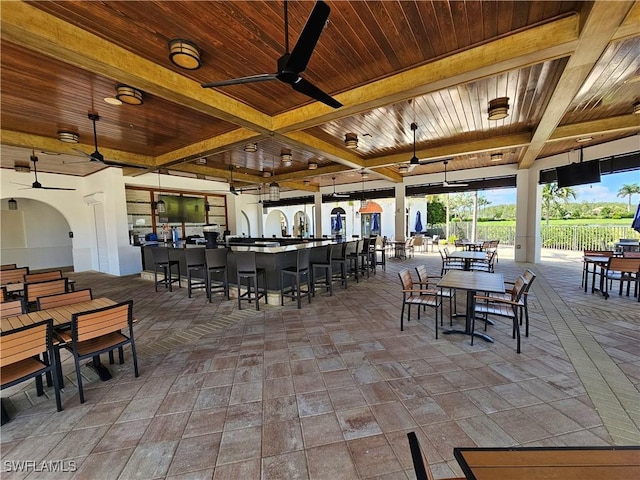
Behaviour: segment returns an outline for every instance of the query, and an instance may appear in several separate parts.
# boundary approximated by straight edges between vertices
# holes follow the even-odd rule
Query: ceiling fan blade
[[[305,78],[300,77],[297,81],[292,84],[293,89],[308,96],[329,106],[333,108],[339,108],[343,106],[343,105],[332,97],[327,94],[311,83],[304,79]]]
[[[26,186],[24,187],[30,187],[30,185],[29,184],[25,184],[14,182],[9,182],[16,185]]]
[[[316,45],[329,17],[330,9],[328,5],[322,1],[318,1],[315,5],[296,44],[293,49],[284,70],[297,73],[301,73],[305,70]]]
[[[260,82],[275,80],[277,79],[277,74],[268,74],[260,74],[242,77],[214,82],[210,82],[201,84],[202,88],[212,88],[225,86],[242,84]]]
[[[61,190],[70,191],[74,191],[77,189],[73,188],[55,187],[40,186],[39,188],[49,190]]]

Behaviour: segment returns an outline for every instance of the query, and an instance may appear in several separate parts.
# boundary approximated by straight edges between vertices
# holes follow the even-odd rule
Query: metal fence
[[[640,235],[629,226],[611,225],[597,225],[593,226],[585,225],[543,225],[541,229],[542,247],[554,249],[580,251],[587,249],[614,249],[614,245],[620,238],[640,239]],[[515,226],[495,225],[478,225],[476,237],[481,240],[500,239],[500,245],[515,245]],[[471,238],[472,222],[451,222],[450,227],[450,234],[459,239],[464,238]],[[430,229],[445,231],[445,225],[432,225]]]

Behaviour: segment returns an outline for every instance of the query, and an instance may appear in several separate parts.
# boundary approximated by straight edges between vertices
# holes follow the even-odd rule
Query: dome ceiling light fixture
[[[633,105],[633,114],[640,114],[640,100],[639,102],[635,102]]]
[[[255,143],[249,143],[244,146],[244,152],[249,153],[255,153],[257,150],[257,144]]]
[[[292,153],[290,149],[286,148],[282,149],[280,155],[282,164],[285,166],[290,166],[292,162]]]
[[[398,168],[398,172],[401,174],[407,174],[409,169],[408,170],[408,166],[404,165],[400,165]]]
[[[346,133],[345,136],[344,142],[347,149],[356,149],[358,146],[358,137],[356,133],[353,133],[349,132],[351,133]]]
[[[494,99],[489,102],[488,115],[488,120],[498,120],[503,119],[507,117],[509,113],[509,97],[501,97]]]
[[[262,173],[262,177],[264,178],[268,178],[271,177],[271,172],[267,171],[263,171]]]
[[[312,161],[308,163],[308,169],[311,170],[316,170],[318,168],[318,164],[316,162]]]
[[[116,98],[123,103],[131,105],[141,105],[143,102],[143,95],[142,91],[128,85],[124,84],[117,84],[115,88],[116,88]]]
[[[495,153],[490,154],[490,158],[491,162],[495,162],[503,160],[504,156],[503,153],[499,152]]]
[[[188,40],[178,38],[170,40],[168,45],[170,53],[169,56],[170,61],[175,65],[181,68],[189,70],[195,70],[201,68],[200,50],[196,44]]]
[[[59,131],[57,132],[58,138],[58,140],[65,143],[70,143],[75,144],[79,143],[79,134],[69,131]]]

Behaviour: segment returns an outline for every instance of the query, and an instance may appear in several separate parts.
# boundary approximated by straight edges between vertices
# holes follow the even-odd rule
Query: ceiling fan
[[[238,195],[244,192],[258,190],[260,189],[258,187],[244,188],[236,188],[234,184],[233,175],[233,170],[234,168],[232,164],[229,167],[230,174],[230,178],[229,183],[230,184],[228,192],[223,190],[208,190],[205,192],[218,192],[231,193],[237,196]]]
[[[305,79],[301,75],[305,70],[316,45],[329,17],[330,7],[321,0],[316,3],[308,19],[296,44],[290,53],[289,49],[288,28],[288,1],[284,0],[285,53],[277,60],[277,72],[254,75],[216,82],[203,83],[202,88],[210,88],[249,83],[277,80],[290,85],[295,90],[327,105],[334,108],[340,108],[342,104]]]
[[[333,193],[330,195],[334,198],[350,198],[350,195],[348,194],[344,194],[336,193],[336,189],[335,191],[336,186],[335,183],[336,177],[332,177],[333,187]]]
[[[34,176],[35,178],[33,183],[29,186],[25,184],[17,184],[19,185],[23,185],[28,188],[38,189],[55,190],[62,190],[73,191],[77,189],[73,188],[55,187],[50,187],[44,186],[38,181],[37,174],[37,165],[38,159],[36,155],[34,150],[30,158],[30,159],[33,164]]]
[[[468,183],[450,182],[447,181],[447,165],[450,159],[445,159],[443,160],[437,160],[439,161],[443,161],[444,165],[444,180],[442,186],[445,187],[463,187],[468,186]]]
[[[410,172],[416,167],[420,165],[425,165],[442,161],[445,159],[431,159],[420,161],[416,154],[416,132],[418,127],[417,123],[413,122],[410,125],[410,127],[413,132],[413,155],[409,161],[408,172]]]

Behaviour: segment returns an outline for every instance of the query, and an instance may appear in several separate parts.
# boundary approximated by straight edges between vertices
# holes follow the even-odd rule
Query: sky
[[[617,193],[623,184],[636,184],[640,185],[640,170],[635,170],[630,172],[602,175],[600,183],[576,186],[572,187],[576,194],[576,199],[571,202],[618,202],[627,203],[629,197],[617,197]],[[516,188],[510,188],[508,189],[499,189],[481,192],[492,205],[511,204],[516,204]],[[640,195],[635,194],[631,197],[632,205],[640,202]]]

